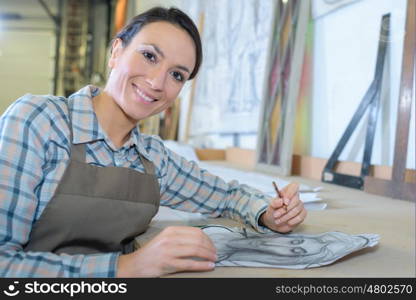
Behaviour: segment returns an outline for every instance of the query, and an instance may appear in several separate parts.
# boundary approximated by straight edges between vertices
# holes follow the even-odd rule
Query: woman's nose
[[[163,90],[164,84],[165,84],[166,76],[167,72],[161,67],[156,67],[151,71],[150,71],[148,75],[146,80],[149,85],[150,85],[152,89],[160,91]]]

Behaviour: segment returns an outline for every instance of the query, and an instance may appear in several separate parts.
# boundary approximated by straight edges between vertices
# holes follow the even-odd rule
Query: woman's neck
[[[123,111],[114,100],[114,99],[103,91],[100,94],[93,98],[93,103],[94,111],[97,117],[99,123],[102,128],[107,134],[110,139],[114,145],[118,148],[122,147],[128,139],[130,135],[131,130],[136,126],[136,122],[130,119]]]

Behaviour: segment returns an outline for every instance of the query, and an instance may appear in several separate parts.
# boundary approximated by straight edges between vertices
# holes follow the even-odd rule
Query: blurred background
[[[24,94],[51,94],[68,96],[87,84],[104,86],[107,74],[107,60],[112,37],[131,17],[156,5],[178,7],[190,15],[198,26],[203,39],[204,59],[200,73],[194,81],[188,82],[173,107],[152,119],[142,121],[142,131],[197,147],[222,149],[234,147],[256,151],[270,126],[266,121],[269,97],[267,92],[276,49],[283,46],[290,50],[295,44],[295,39],[290,37],[291,30],[296,27],[301,2],[308,2],[308,17],[304,32],[302,53],[292,57],[291,64],[298,74],[294,89],[293,112],[286,114],[285,106],[281,106],[282,117],[290,119],[292,126],[290,147],[293,154],[328,159],[374,78],[382,15],[390,13],[390,29],[379,113],[371,164],[392,166],[400,86],[408,0],[341,0],[337,1],[317,0],[163,0],[0,0],[0,113],[4,112],[11,103]],[[363,154],[366,118],[362,119],[340,157],[344,161],[361,162]],[[415,169],[415,100],[412,107],[406,167]],[[282,67],[280,80],[286,83],[285,71]]]

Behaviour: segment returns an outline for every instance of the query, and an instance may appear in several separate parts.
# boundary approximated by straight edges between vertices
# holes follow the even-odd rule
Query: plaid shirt
[[[36,96],[28,94],[15,101],[0,118],[0,277],[112,277],[116,275],[117,261],[120,253],[103,253],[91,255],[72,255],[43,252],[24,252],[23,247],[28,241],[32,226],[40,217],[55,191],[69,162],[70,140],[68,106],[72,113],[74,144],[87,142],[86,162],[90,164],[104,167],[109,166],[127,167],[141,172],[145,172],[137,153],[140,153],[155,164],[157,177],[160,185],[161,204],[176,209],[206,214],[212,217],[225,216],[250,225],[260,231],[268,230],[258,225],[258,218],[267,207],[268,197],[258,191],[234,181],[228,183],[200,168],[194,162],[190,162],[166,148],[159,137],[140,134],[137,127],[132,130],[130,138],[121,148],[117,149],[100,126],[93,110],[91,99],[99,93],[99,88],[87,86],[68,98],[52,96]]]

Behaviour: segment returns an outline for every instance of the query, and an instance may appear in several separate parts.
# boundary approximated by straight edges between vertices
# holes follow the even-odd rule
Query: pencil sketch
[[[195,105],[192,113],[191,140],[196,142],[196,136],[203,136],[207,140],[211,135],[226,134],[255,134],[257,130],[262,96],[262,88],[266,70],[267,48],[272,31],[271,25],[274,0],[256,0],[242,1],[237,4],[227,0],[201,1],[182,0],[182,5],[191,11],[203,11],[205,18],[204,29],[202,38],[204,47],[204,62],[198,75],[198,87],[195,92]],[[254,120],[249,123],[245,120]]]
[[[379,240],[379,235],[375,234],[364,234],[352,235],[340,232],[329,232],[318,234],[290,234],[268,233],[263,234],[249,231],[238,228],[231,228],[219,225],[206,225],[201,228],[212,240],[217,249],[218,260],[216,262],[217,266],[265,267],[283,268],[292,269],[304,269],[322,266],[330,264],[343,257],[351,253],[364,248],[375,246]]]

